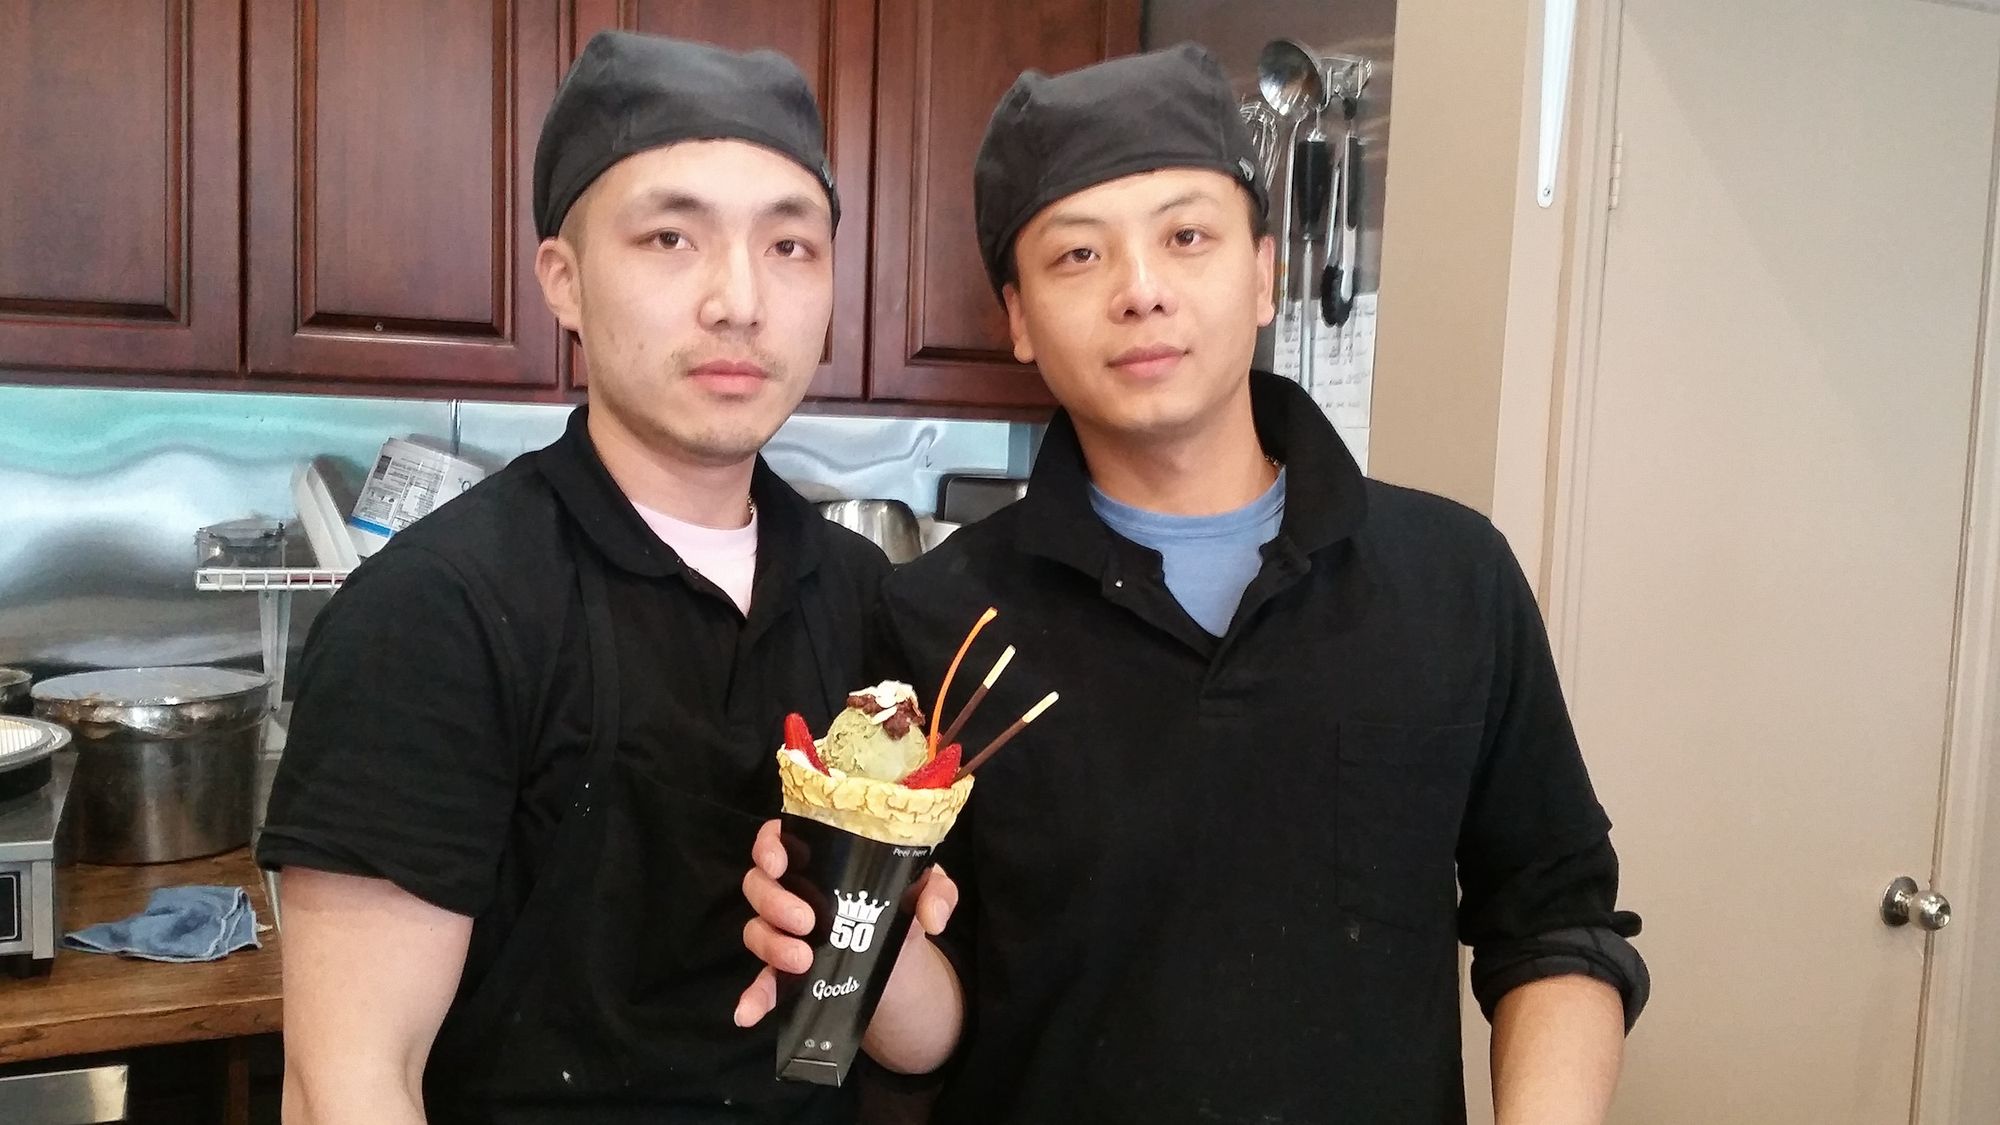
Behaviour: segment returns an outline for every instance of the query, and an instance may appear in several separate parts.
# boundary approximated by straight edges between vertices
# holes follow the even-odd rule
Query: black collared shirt
[[[476,920],[455,1012],[483,987],[508,987],[492,969],[538,883],[557,878],[574,897],[565,912],[587,958],[552,940],[549,956],[597,963],[559,967],[581,975],[549,1016],[562,1051],[601,1038],[606,1046],[507,1074],[480,1074],[475,1056],[460,1074],[428,1076],[433,1121],[842,1121],[852,1108],[841,1094],[774,1082],[775,1024],[744,1032],[731,1025],[734,998],[760,967],[740,943],[749,912],[739,890],[752,834],[780,805],[773,754],[788,710],[823,729],[847,692],[864,682],[865,616],[888,566],[872,544],[825,521],[760,461],[751,486],[760,514],[758,563],[749,617],[655,537],[594,454],[580,409],[562,439],[512,465],[404,532],[358,569],[317,620],[305,650],[287,751],[275,783],[257,858],[268,866],[297,866],[386,878],[419,898]],[[619,793],[589,796],[611,819],[604,845],[581,869],[548,870],[557,826],[582,800],[579,771],[593,731],[593,675],[577,575],[582,551],[601,559],[616,623]]]
[[[1289,466],[1286,516],[1226,635],[1216,639],[1189,618],[1163,583],[1159,555],[1114,535],[1092,511],[1076,434],[1061,415],[1046,436],[1026,499],[956,536],[888,581],[881,644],[923,683],[936,683],[966,629],[988,605],[1001,614],[967,657],[948,717],[1006,643],[1020,653],[960,739],[971,754],[1049,689],[1062,701],[985,768],[943,858],[966,894],[944,945],[967,983],[969,1026],[936,1119],[943,1122],[1462,1122],[1457,949],[1471,944],[1482,1001],[1536,976],[1581,971],[1620,986],[1634,1015],[1645,991],[1643,966],[1626,942],[1638,920],[1614,910],[1617,863],[1567,715],[1534,598],[1502,536],[1478,513],[1433,496],[1365,480],[1321,413],[1292,383],[1253,375],[1255,421],[1266,451]]]

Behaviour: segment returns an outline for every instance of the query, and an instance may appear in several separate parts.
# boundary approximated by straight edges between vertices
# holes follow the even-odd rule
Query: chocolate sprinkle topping
[[[901,739],[907,736],[913,727],[922,727],[924,716],[915,700],[905,699],[898,702],[894,713],[881,722],[891,739]],[[847,697],[846,706],[874,718],[886,710],[873,695],[858,693]]]

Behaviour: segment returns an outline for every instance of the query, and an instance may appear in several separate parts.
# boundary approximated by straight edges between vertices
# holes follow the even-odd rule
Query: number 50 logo
[[[877,921],[887,905],[886,901],[874,901],[865,893],[849,896],[835,890],[836,914],[829,940],[833,948],[862,954],[872,946]]]

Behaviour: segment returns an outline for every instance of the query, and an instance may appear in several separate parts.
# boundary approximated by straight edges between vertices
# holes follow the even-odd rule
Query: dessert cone
[[[777,755],[784,810],[885,844],[934,847],[947,836],[971,791],[974,779],[967,775],[947,788],[909,789],[900,784],[854,776],[837,777],[817,771],[793,754],[782,750]]]

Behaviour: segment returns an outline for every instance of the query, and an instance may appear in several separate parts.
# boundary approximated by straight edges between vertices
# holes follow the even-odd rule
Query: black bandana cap
[[[1257,173],[1256,152],[1223,69],[1204,48],[1188,42],[1168,49],[1113,59],[1053,77],[1033,70],[1023,73],[995,108],[974,166],[975,219],[982,256],[996,295],[1001,292],[1015,238],[1036,214],[1064,197],[1123,176],[1169,168],[1206,169],[1224,173],[1250,192],[1260,215],[1268,213],[1269,199]]]
[[[770,50],[737,53],[706,44],[623,31],[606,31],[593,36],[560,87],[544,120],[535,156],[532,203],[539,237],[554,236],[577,199],[606,170],[626,156],[683,141],[729,139],[750,142],[792,159],[815,177],[825,189],[835,224],[840,210],[819,110],[806,79],[791,59]]]

